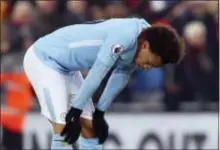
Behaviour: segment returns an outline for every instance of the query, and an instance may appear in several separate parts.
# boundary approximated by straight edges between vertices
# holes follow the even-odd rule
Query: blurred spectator
[[[112,1],[108,2],[107,6],[106,7],[106,14],[107,18],[124,18],[128,16],[129,14],[128,8],[126,6],[124,1],[116,0],[118,1]]]
[[[154,0],[156,1],[151,1],[149,4],[152,11],[155,12],[159,12],[165,9],[167,4],[166,1],[162,1]]]
[[[183,63],[173,70],[174,74],[174,83],[168,83],[167,88],[168,94],[165,100],[168,106],[177,109],[180,101],[191,101],[195,99],[210,101],[216,101],[217,103],[218,97],[218,83],[217,83],[219,75],[218,71],[219,69],[219,52],[218,47],[219,43],[217,34],[218,32],[218,21],[216,20],[217,12],[216,2],[198,1],[193,1],[189,2],[184,2],[176,7],[173,11],[169,18],[172,24],[177,30],[180,34],[185,36],[186,42],[187,54],[185,59]]]
[[[216,23],[218,23],[219,16],[218,12],[218,8],[219,6],[218,1],[210,1],[210,2],[206,4],[206,8],[209,13],[214,17]]]
[[[105,8],[105,4],[95,4],[91,5],[89,9],[90,17],[89,16],[90,20],[95,20],[104,19],[108,18],[106,16]]]
[[[3,138],[2,136],[3,143],[5,150],[22,150],[23,138],[23,132],[24,124],[26,117],[26,116],[30,109],[32,105],[32,89],[30,84],[26,76],[23,72],[22,62],[23,53],[12,53],[12,54],[5,56],[2,58],[1,67],[1,77],[0,81],[1,89],[1,96],[4,95],[4,99],[1,99],[1,120],[0,124],[3,128]],[[4,88],[4,93],[2,93],[2,92]]]
[[[5,28],[5,24],[2,24],[1,27],[1,52],[0,50],[1,54],[6,53],[7,53],[10,47],[9,48],[10,44],[7,36],[7,34],[5,30],[6,26]]]
[[[0,5],[1,17],[1,21],[0,19],[1,22],[6,18],[8,14],[8,10],[9,6],[7,2],[3,1],[0,1]]]
[[[0,3],[1,5],[0,4],[1,9],[0,7],[1,13],[1,19],[0,17],[1,21],[0,19],[1,25],[1,34],[0,41],[1,45],[0,54],[1,54],[8,51],[9,47],[9,40],[8,42],[6,31],[5,32],[6,27],[5,26],[7,25],[3,24],[4,21],[7,17],[9,13],[8,12],[9,4],[7,2],[3,1],[1,1]]]
[[[214,62],[211,56],[207,52],[210,50],[208,45],[207,38],[207,29],[205,26],[205,24],[199,21],[192,21],[187,24],[184,28],[183,32],[187,47],[187,53],[184,60],[175,70],[175,83],[173,84],[167,85],[167,90],[168,94],[165,100],[168,105],[172,106],[172,109],[178,109],[178,101],[191,101],[196,100],[201,102],[216,101],[217,103],[218,97],[218,92],[217,81],[218,79],[215,72],[214,66]]]
[[[58,5],[58,1],[56,0],[51,1],[45,0],[39,0],[41,1],[36,1],[36,9],[34,21],[35,21],[33,24],[33,29],[32,31],[34,36],[34,40],[36,40],[41,37],[49,33],[50,33],[58,28],[62,26],[62,18],[60,12],[59,14]]]
[[[193,21],[195,22],[189,22],[184,29],[184,36],[186,40],[187,46],[188,53],[186,56],[187,61],[184,61],[185,69],[184,67],[185,73],[186,75],[190,84],[190,87],[194,90],[195,94],[198,94],[203,100],[210,101],[217,101],[218,98],[217,89],[216,90],[217,84],[216,85],[217,78],[215,77],[214,66],[215,68],[214,63],[212,58],[209,54],[208,52],[213,50],[209,49],[207,37],[207,29],[203,23],[201,22]]]
[[[3,27],[2,27],[4,31],[3,30],[3,35],[2,39],[4,42],[3,49],[0,50],[3,52],[8,52],[6,51],[13,52],[21,51],[23,50],[30,46],[32,43],[32,36],[30,30],[30,25],[32,20],[31,20],[33,12],[33,8],[31,4],[27,1],[19,1],[14,5],[12,13],[9,19],[5,21]]]
[[[71,1],[67,1],[66,5],[67,9],[67,11],[64,15],[64,25],[69,25],[78,24],[83,22],[87,20],[88,19],[87,16],[87,1],[81,1],[73,0]]]

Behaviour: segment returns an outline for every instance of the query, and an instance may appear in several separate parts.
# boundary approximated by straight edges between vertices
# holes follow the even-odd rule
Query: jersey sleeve
[[[136,67],[134,66],[118,66],[113,72],[110,77],[107,83],[106,87],[99,100],[97,106],[98,109],[102,111],[106,111],[106,110],[118,94],[124,89],[128,82],[131,74],[135,71]]]
[[[73,107],[80,109],[83,109],[87,103],[89,99],[94,93],[97,89],[108,72],[114,65],[115,63],[123,52],[130,48],[133,42],[131,36],[129,36],[125,33],[110,33],[103,44],[98,54],[97,59],[92,67],[89,72],[83,83],[83,84],[76,98],[75,102],[73,102]]]
[[[98,55],[98,59],[106,66],[109,67],[113,66],[113,65],[119,57],[125,54],[130,49],[135,46],[135,41],[133,38],[134,36],[129,32],[122,32],[118,33],[111,33],[109,37],[103,46]]]

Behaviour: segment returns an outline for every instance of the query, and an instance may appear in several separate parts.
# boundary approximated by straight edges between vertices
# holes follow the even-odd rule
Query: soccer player
[[[72,144],[76,142],[79,137],[79,145],[80,149],[102,149],[102,145],[108,137],[108,125],[104,117],[105,112],[114,99],[126,85],[130,76],[136,68],[149,69],[153,67],[160,67],[166,64],[172,63],[177,63],[183,58],[184,52],[180,39],[174,29],[168,26],[158,25],[150,25],[143,19],[134,18],[122,19],[121,18],[98,21],[91,23],[67,26],[57,30],[37,40],[28,50],[24,58],[24,69],[38,97],[41,108],[41,113],[49,119],[53,127],[54,133],[51,146],[51,149],[67,149],[72,147],[64,142]],[[95,108],[94,108],[91,97],[99,86],[101,82],[110,69],[114,69],[100,98]],[[88,76],[84,80],[79,70],[89,70]]]

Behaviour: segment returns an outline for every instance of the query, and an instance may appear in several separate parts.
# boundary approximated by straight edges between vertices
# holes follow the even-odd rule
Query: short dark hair
[[[162,58],[163,64],[169,64],[167,63],[175,64],[180,62],[183,58],[185,54],[184,42],[183,41],[178,34],[175,29],[168,25],[156,24],[148,28],[144,31],[142,32],[145,40],[147,40],[149,43],[150,48],[152,52],[158,55]]]

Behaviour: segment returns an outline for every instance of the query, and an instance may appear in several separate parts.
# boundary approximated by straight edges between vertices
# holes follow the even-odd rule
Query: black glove
[[[66,118],[66,124],[62,132],[61,131],[61,136],[65,136],[64,141],[70,144],[72,144],[76,142],[79,136],[81,131],[80,116],[82,112],[82,110],[75,108],[72,107],[67,114],[65,120]]]
[[[103,144],[106,140],[108,138],[109,128],[108,124],[105,119],[104,116],[104,112],[97,109],[96,109],[93,115],[93,119],[92,122],[94,131],[99,140],[99,144]]]

